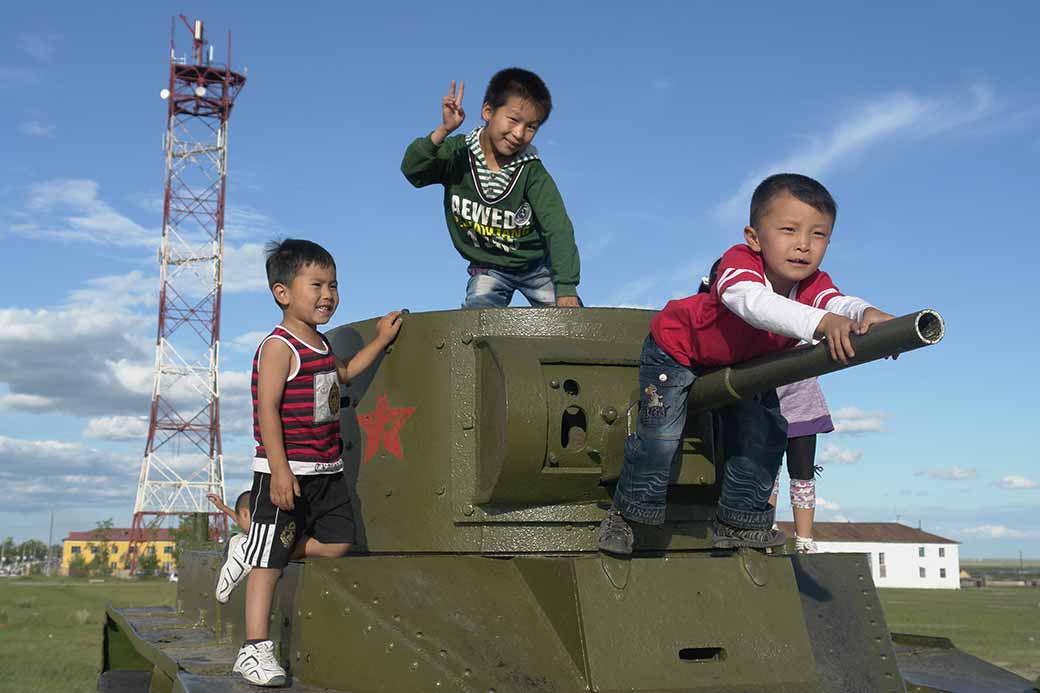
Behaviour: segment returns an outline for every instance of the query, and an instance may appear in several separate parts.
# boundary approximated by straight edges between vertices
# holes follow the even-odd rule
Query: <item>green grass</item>
[[[84,579],[0,579],[0,692],[47,691],[96,691],[100,658],[105,605],[110,602],[118,606],[174,605],[176,585],[163,581],[130,581],[109,579],[102,583],[90,583]]]
[[[0,692],[57,690],[64,691],[96,691],[105,605],[131,606],[174,605],[176,585],[158,581],[131,581],[109,580],[103,583],[89,583],[83,579],[0,579]],[[1034,681],[1040,674],[1040,588],[987,588],[955,590],[882,589],[879,593],[891,631],[950,637],[959,648]]]
[[[958,648],[1034,681],[1040,676],[1040,588],[971,588],[959,590],[881,589],[879,593],[890,631],[949,637]]]

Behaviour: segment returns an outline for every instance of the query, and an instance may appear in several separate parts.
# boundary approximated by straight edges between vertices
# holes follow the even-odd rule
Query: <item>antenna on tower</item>
[[[227,64],[214,65],[212,46],[206,43],[203,22],[179,16],[192,35],[191,60],[176,57],[174,31],[176,20],[171,21],[170,57],[168,85],[159,92],[167,106],[167,124],[163,142],[165,161],[165,181],[162,236],[159,251],[160,285],[154,381],[148,434],[136,496],[130,546],[130,564],[133,571],[147,529],[158,527],[166,517],[204,513],[217,519],[226,535],[228,519],[211,508],[205,494],[214,493],[225,496],[219,411],[220,388],[218,375],[224,220],[226,203],[227,145],[228,121],[236,98],[245,83],[245,76],[231,70],[229,32]]]

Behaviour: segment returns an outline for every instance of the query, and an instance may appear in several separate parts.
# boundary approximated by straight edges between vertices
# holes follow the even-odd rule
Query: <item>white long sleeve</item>
[[[813,340],[816,327],[828,311],[808,306],[780,295],[762,283],[750,281],[742,281],[727,285],[720,298],[724,306],[749,324],[759,329],[809,342]]]
[[[826,310],[846,317],[857,322],[862,321],[865,310],[875,306],[860,298],[852,296],[836,296],[828,301]]]

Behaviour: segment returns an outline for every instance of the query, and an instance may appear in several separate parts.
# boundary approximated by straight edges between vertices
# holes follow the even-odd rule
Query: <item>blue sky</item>
[[[406,144],[439,124],[439,100],[452,78],[467,82],[465,132],[477,124],[483,87],[493,71],[514,64],[540,72],[552,91],[556,110],[535,140],[568,205],[582,255],[581,294],[587,304],[653,307],[693,291],[712,260],[740,239],[752,187],[765,174],[789,169],[818,177],[833,191],[841,209],[825,267],[842,289],[897,314],[935,306],[947,319],[948,335],[938,347],[822,379],[840,430],[821,439],[820,519],[904,522],[963,542],[964,556],[1040,556],[1040,473],[1032,408],[1038,383],[1036,163],[1040,154],[1040,81],[1035,33],[1040,7],[1029,2],[985,7],[972,3],[768,6],[649,2],[635,15],[626,3],[528,3],[521,7],[452,3],[308,4],[308,11],[226,2],[215,8],[126,3],[117,10],[44,2],[7,9],[0,51],[0,374],[0,473],[9,499],[0,508],[0,535],[46,538],[50,509],[58,538],[108,517],[129,525],[151,385],[158,279],[155,251],[161,225],[162,138],[170,16],[180,11],[202,17],[213,38],[233,29],[233,59],[249,76],[231,121],[224,335],[225,450],[229,494],[247,486],[247,371],[256,336],[278,321],[264,284],[260,247],[268,239],[289,235],[314,239],[332,250],[339,263],[342,300],[335,325],[406,306],[415,311],[454,307],[464,296],[465,266],[448,241],[436,189],[412,190],[397,169]],[[188,31],[179,27],[179,53],[188,47]]]

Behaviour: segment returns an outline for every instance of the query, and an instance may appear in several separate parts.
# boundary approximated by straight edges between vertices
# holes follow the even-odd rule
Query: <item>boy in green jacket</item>
[[[448,229],[456,249],[470,263],[465,308],[506,307],[518,289],[533,306],[581,306],[576,287],[579,282],[579,257],[573,230],[558,189],[530,142],[552,111],[551,95],[542,80],[530,71],[511,67],[495,74],[488,85],[482,108],[483,125],[467,135],[449,136],[466,118],[462,105],[464,85],[451,82],[449,94],[442,99],[442,124],[429,135],[415,140],[406,150],[401,166],[403,174],[416,188],[439,183],[444,187],[444,209]]]

